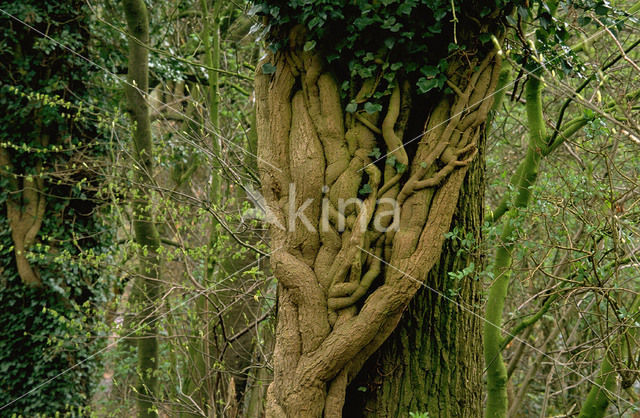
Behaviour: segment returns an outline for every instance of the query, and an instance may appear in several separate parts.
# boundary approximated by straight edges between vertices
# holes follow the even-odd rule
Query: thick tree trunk
[[[347,387],[367,360],[391,334],[411,300],[439,260],[445,237],[458,204],[458,196],[469,165],[475,155],[491,101],[489,97],[499,76],[499,62],[494,51],[470,63],[466,56],[450,62],[447,74],[453,93],[440,95],[430,110],[421,108],[425,135],[409,149],[402,145],[411,107],[411,92],[407,82],[396,84],[382,112],[351,114],[343,110],[336,80],[325,68],[320,55],[303,52],[299,34],[292,33],[290,49],[266,57],[262,63],[275,64],[275,75],[266,74],[259,68],[256,78],[257,122],[259,141],[259,166],[264,196],[271,216],[272,266],[279,283],[278,310],[274,356],[274,380],[268,391],[266,416],[327,417],[341,416]],[[394,204],[397,209],[398,230],[381,231],[379,226],[391,226]],[[362,204],[339,209],[344,200],[362,197]],[[371,157],[378,146],[387,156],[376,163]],[[364,81],[358,101],[376,83]],[[446,306],[435,309],[442,322],[447,311]],[[476,295],[471,289],[462,289],[463,298]],[[443,333],[453,323],[437,328]],[[478,325],[470,321],[469,330]],[[468,361],[455,357],[454,362]]]
[[[428,412],[430,417],[477,417],[482,415],[482,331],[480,303],[481,282],[476,275],[482,270],[483,262],[478,246],[480,242],[483,215],[484,177],[483,140],[479,146],[480,155],[470,167],[461,190],[458,206],[452,221],[452,231],[457,228],[455,235],[445,243],[440,260],[429,273],[426,283],[430,288],[422,287],[410,303],[395,331],[376,353],[369,359],[358,376],[349,387],[343,415],[347,417],[408,417],[410,412]],[[472,273],[460,280],[450,277],[449,272],[459,272],[473,264],[475,268]],[[473,237],[471,248],[465,248],[456,237],[464,238]]]

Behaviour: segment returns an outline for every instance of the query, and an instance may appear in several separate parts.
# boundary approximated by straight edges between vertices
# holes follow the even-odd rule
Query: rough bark
[[[458,235],[472,234],[475,242],[470,251],[461,251],[460,242],[454,238],[445,243],[439,261],[429,273],[426,282],[431,289],[422,288],[411,301],[395,331],[376,353],[369,359],[358,376],[349,387],[343,417],[408,417],[410,412],[428,412],[430,417],[476,417],[482,415],[482,342],[480,316],[481,283],[475,273],[482,269],[483,262],[477,246],[481,241],[484,187],[484,140],[479,143],[480,154],[470,167],[460,192],[459,203],[452,222],[452,229],[457,227]],[[450,277],[448,273],[461,271],[472,263],[476,266],[474,272],[460,281]]]
[[[137,390],[138,417],[157,417],[157,410],[153,407],[157,392],[157,377],[156,372],[158,360],[157,324],[158,312],[156,305],[161,293],[159,278],[160,259],[158,253],[160,238],[153,218],[151,197],[147,188],[151,183],[153,174],[152,137],[148,105],[146,99],[148,88],[148,51],[145,45],[149,44],[149,26],[147,10],[143,0],[124,0],[123,5],[130,35],[129,42],[128,82],[125,88],[128,111],[132,120],[134,165],[138,187],[134,191],[132,202],[134,232],[136,241],[139,246],[138,256],[139,262],[138,278],[136,280],[137,293],[142,307],[140,315],[142,328],[141,334],[138,338],[138,370],[139,378]]]
[[[274,357],[274,380],[268,390],[266,414],[271,417],[290,416],[305,417],[340,416],[344,405],[346,389],[366,361],[391,334],[409,303],[440,258],[442,246],[458,203],[459,192],[470,163],[476,154],[479,138],[492,100],[485,100],[493,90],[499,74],[499,61],[493,52],[469,64],[466,58],[449,64],[448,78],[455,93],[443,95],[424,118],[425,135],[409,153],[402,145],[411,93],[407,85],[396,85],[381,114],[359,114],[354,117],[343,110],[336,80],[326,69],[320,56],[302,51],[302,42],[294,30],[289,49],[266,57],[263,62],[275,63],[277,70],[273,75],[263,74],[258,66],[256,86],[259,168],[265,200],[275,222],[271,225],[272,267],[279,282],[278,311]],[[378,223],[387,226],[391,223],[390,204],[377,202],[378,198],[394,199],[400,208],[398,231],[377,232],[371,225]],[[406,172],[397,172],[390,164],[373,164],[371,153],[377,145],[407,167]],[[365,182],[372,189],[363,199],[363,206],[351,205],[345,209],[346,222],[340,222],[339,199],[355,198]],[[365,81],[356,99],[362,98],[375,83]],[[309,222],[296,216],[302,212]],[[328,222],[322,220],[322,213],[327,213]]]

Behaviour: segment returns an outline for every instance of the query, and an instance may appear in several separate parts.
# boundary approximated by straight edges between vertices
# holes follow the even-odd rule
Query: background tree
[[[139,268],[136,289],[142,305],[141,312],[143,328],[138,340],[137,349],[139,382],[138,387],[138,417],[157,417],[157,409],[152,405],[158,390],[157,367],[158,361],[157,322],[158,318],[155,302],[161,296],[160,271],[160,238],[156,225],[151,196],[146,186],[150,184],[154,174],[153,161],[153,143],[149,111],[146,98],[148,87],[148,51],[145,45],[149,43],[149,22],[146,6],[142,0],[127,0],[123,4],[128,29],[130,34],[127,84],[125,88],[127,99],[127,108],[132,120],[132,129],[133,161],[136,174],[135,179],[138,186],[134,192],[132,204],[133,224],[136,242],[138,246]]]
[[[560,24],[558,2],[548,2],[527,13],[520,13],[517,33],[523,33],[522,27],[535,26],[535,42],[523,45],[524,54],[516,54],[514,63],[520,77],[525,74],[524,99],[529,140],[526,153],[511,178],[512,191],[505,192],[499,204],[489,217],[494,222],[500,219],[502,229],[493,263],[492,280],[488,296],[484,340],[488,387],[487,416],[507,416],[507,412],[516,413],[517,409],[508,407],[508,381],[519,356],[508,368],[502,358],[502,350],[522,333],[542,318],[565,292],[584,292],[579,283],[572,280],[573,274],[569,275],[568,282],[555,282],[553,290],[542,291],[546,296],[538,311],[522,320],[501,337],[502,314],[513,269],[514,256],[520,247],[514,245],[527,227],[522,214],[536,194],[535,184],[544,167],[544,159],[591,124],[600,116],[613,120],[620,119],[628,100],[634,101],[637,93],[632,90],[623,98],[617,93],[615,99],[606,99],[594,112],[591,103],[585,102],[580,95],[596,80],[597,76],[622,60],[638,43],[631,43],[626,52],[618,42],[619,50],[609,54],[601,64],[584,65],[584,57],[579,55],[585,44],[607,32],[624,30],[624,24],[637,10],[637,4],[630,7],[629,13],[616,11],[604,6],[591,12],[588,6],[575,4],[575,7],[594,17],[578,22],[586,29],[588,38],[558,53],[559,48],[571,42],[565,24]],[[560,108],[558,119],[546,127],[543,108],[544,75],[564,69],[564,76],[577,77],[576,87],[563,86],[569,95]],[[585,251],[590,245],[578,244],[583,238],[583,228],[578,221],[573,226],[574,234],[567,237],[568,241],[554,250],[552,277],[557,278],[578,265],[575,261],[569,269],[567,263],[569,259],[580,260],[579,256],[571,255],[571,250],[578,245]],[[572,371],[593,383],[595,391],[607,399],[614,393],[612,384],[604,388],[602,378],[595,380],[580,372]],[[577,117],[563,120],[565,109],[574,102],[590,109]],[[614,296],[618,303],[626,304],[627,295]],[[638,309],[635,301],[626,308],[633,312]],[[583,408],[591,409],[590,405],[593,394]],[[585,81],[582,72],[591,72]],[[595,28],[587,26],[592,22],[596,22]],[[539,265],[545,265],[545,255]],[[519,398],[526,392],[520,391]],[[611,373],[607,379],[614,379]]]
[[[1,415],[22,414],[30,416],[78,411],[86,406],[98,379],[99,363],[92,356],[102,345],[100,323],[114,284],[114,277],[99,267],[111,250],[113,228],[104,222],[103,200],[99,196],[100,172],[105,148],[93,105],[101,95],[95,85],[87,62],[65,50],[64,44],[83,54],[88,54],[90,13],[83,1],[24,1],[0,3],[2,31],[0,68],[3,74],[0,90],[0,302],[3,308],[0,314],[0,407]],[[55,384],[42,387],[43,382],[56,378]]]

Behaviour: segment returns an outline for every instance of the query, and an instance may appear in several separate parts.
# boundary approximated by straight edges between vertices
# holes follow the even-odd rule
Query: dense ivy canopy
[[[320,2],[293,0],[289,1],[257,1],[253,9],[256,15],[263,16],[267,24],[266,30],[272,51],[282,49],[289,41],[286,37],[292,27],[300,26],[305,28],[304,51],[319,50],[344,80],[357,81],[380,75],[391,84],[398,76],[412,80],[420,94],[434,89],[444,88],[446,82],[447,58],[454,54],[461,54],[480,48],[493,48],[492,37],[500,33],[501,25],[495,24],[510,14],[511,8],[507,6],[513,3],[505,0],[490,0],[455,2],[447,0],[406,0],[354,1],[337,0]],[[276,69],[266,64],[262,71],[269,73]],[[348,89],[348,83],[344,83],[344,89]]]

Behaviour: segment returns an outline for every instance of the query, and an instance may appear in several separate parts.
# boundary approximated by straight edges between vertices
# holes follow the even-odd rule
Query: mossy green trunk
[[[152,201],[148,189],[153,175],[152,138],[148,105],[146,100],[148,87],[148,51],[144,45],[149,44],[149,25],[147,11],[143,0],[124,0],[123,5],[130,35],[129,43],[128,82],[125,88],[128,111],[131,115],[133,140],[133,155],[137,187],[134,191],[132,202],[134,232],[136,241],[139,246],[139,267],[136,285],[141,307],[140,317],[142,322],[141,335],[138,336],[138,370],[139,380],[137,389],[138,417],[157,417],[153,404],[157,393],[157,378],[158,346],[156,332],[158,315],[155,305],[160,296],[159,271],[160,261],[158,251],[160,244],[159,235],[152,214]]]
[[[370,358],[359,375],[349,387],[343,416],[354,417],[408,417],[410,412],[428,412],[430,417],[476,417],[482,414],[482,361],[481,323],[478,316],[470,313],[468,308],[479,314],[480,288],[475,272],[459,281],[449,276],[448,272],[457,272],[474,263],[477,272],[482,264],[478,251],[463,251],[458,254],[460,247],[458,239],[450,239],[445,242],[440,260],[429,273],[425,282],[431,289],[424,287],[416,294],[395,331],[378,351]],[[452,227],[473,235],[475,243],[480,243],[484,186],[484,166],[482,155],[470,167],[461,190],[459,203],[452,222]],[[484,150],[484,141],[480,141],[479,149]]]

